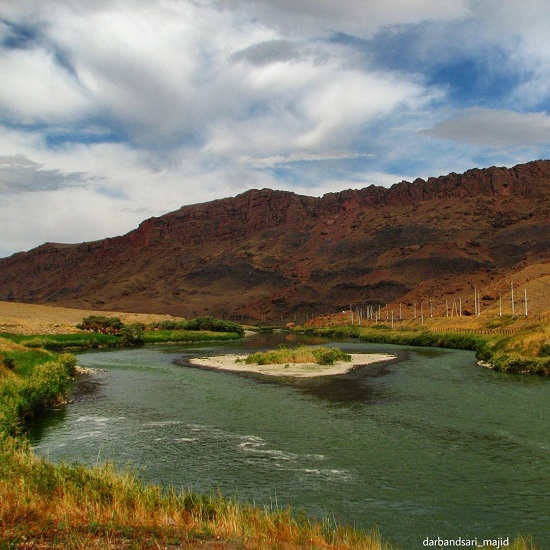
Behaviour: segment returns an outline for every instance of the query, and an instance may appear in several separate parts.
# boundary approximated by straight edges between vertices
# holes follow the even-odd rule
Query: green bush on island
[[[351,355],[338,348],[315,347],[310,347],[303,345],[292,348],[283,347],[276,350],[270,350],[263,352],[258,352],[248,355],[244,360],[246,364],[256,364],[260,365],[273,364],[300,363],[314,363],[322,365],[332,365],[336,361],[351,361]]]

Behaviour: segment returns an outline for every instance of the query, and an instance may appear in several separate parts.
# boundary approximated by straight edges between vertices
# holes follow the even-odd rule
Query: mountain
[[[246,191],[238,196],[184,207],[160,217],[148,219],[126,235],[80,244],[49,243],[0,260],[0,300],[56,304],[80,308],[165,313],[184,316],[209,315],[271,321],[335,311],[344,307],[402,301],[406,304],[429,296],[440,300],[470,293],[474,285],[482,291],[484,301],[493,301],[515,275],[528,266],[550,264],[550,160],[539,160],[509,168],[494,167],[411,182],[403,181],[388,188],[374,186],[324,195],[321,199],[268,189]]]

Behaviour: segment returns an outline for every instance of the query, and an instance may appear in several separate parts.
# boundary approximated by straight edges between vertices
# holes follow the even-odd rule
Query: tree
[[[77,327],[78,329],[85,330],[106,334],[118,334],[124,326],[124,325],[118,317],[109,317],[97,315],[93,315],[85,318],[83,320]]]

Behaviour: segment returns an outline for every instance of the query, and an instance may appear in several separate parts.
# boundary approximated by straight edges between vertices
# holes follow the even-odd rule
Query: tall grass
[[[0,355],[5,366],[9,368],[18,375],[25,376],[30,376],[37,365],[53,360],[53,355],[49,352],[41,350],[24,350],[17,349],[13,350],[0,351]]]
[[[161,487],[144,485],[134,474],[118,472],[111,464],[90,468],[75,464],[54,465],[33,455],[21,443],[9,442],[3,446],[0,456],[0,494],[3,504],[0,508],[0,523],[4,537],[14,542],[24,537],[56,541],[62,548],[68,539],[80,541],[76,548],[85,548],[90,542],[99,540],[112,543],[134,540],[133,548],[156,547],[169,544],[195,547],[192,541],[209,540],[235,548],[323,548],[371,550],[390,549],[389,545],[382,543],[379,536],[324,523],[314,523],[303,517],[298,518],[289,510],[270,510],[239,504],[215,494],[177,493],[173,490],[164,491]]]
[[[82,349],[108,347],[112,347],[120,345],[120,337],[113,335],[94,333],[49,334],[45,335],[20,335],[3,333],[1,336],[29,348],[38,349],[44,349],[52,351],[61,351],[69,349]]]
[[[73,355],[65,354],[47,362],[36,363],[32,369],[25,369],[24,375],[16,375],[0,379],[0,438],[21,433],[25,421],[39,413],[59,400],[67,390],[76,361]]]

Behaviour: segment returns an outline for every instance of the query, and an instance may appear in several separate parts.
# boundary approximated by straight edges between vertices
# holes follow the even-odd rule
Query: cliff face
[[[70,245],[47,243],[33,250],[0,260],[0,300],[59,304],[91,308],[163,312],[187,316],[203,314],[240,315],[259,320],[279,319],[292,314],[314,314],[341,308],[352,303],[384,303],[398,299],[411,300],[423,296],[450,296],[475,284],[489,288],[508,273],[527,264],[550,261],[550,161],[537,161],[511,168],[472,169],[465,173],[400,183],[388,188],[370,186],[361,190],[349,190],[316,198],[265,189],[249,191],[235,197],[184,207],[163,216],[147,220],[127,235],[95,242]]]

